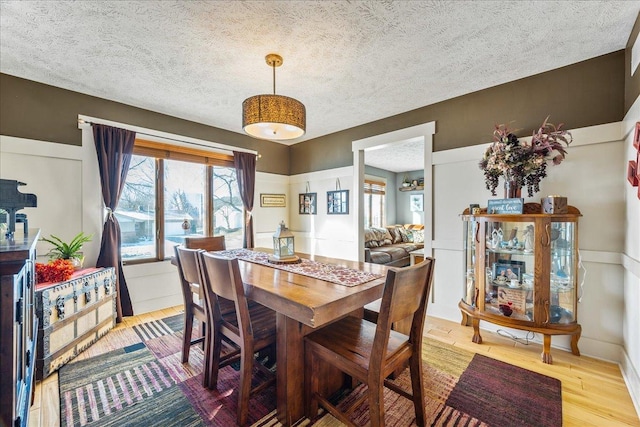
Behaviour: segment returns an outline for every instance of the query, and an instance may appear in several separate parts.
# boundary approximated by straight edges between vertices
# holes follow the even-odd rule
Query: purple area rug
[[[559,380],[476,354],[447,399],[446,405],[493,426],[531,426],[550,427],[562,425],[561,384]]]

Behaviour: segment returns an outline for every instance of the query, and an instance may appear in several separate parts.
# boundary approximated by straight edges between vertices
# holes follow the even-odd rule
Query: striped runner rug
[[[238,371],[231,365],[220,370],[217,390],[207,390],[202,387],[203,352],[200,346],[192,346],[189,363],[181,364],[182,319],[180,315],[108,333],[92,350],[102,347],[111,351],[63,366],[59,372],[61,426],[161,426],[166,427],[219,426],[234,426],[237,402]],[[553,427],[562,425],[561,381],[540,374],[463,350],[436,340],[426,339],[423,349],[427,426],[530,426]],[[276,415],[275,387],[271,386],[251,398],[249,421],[254,427],[279,427]],[[385,425],[401,427],[415,425],[413,403],[385,388]],[[366,391],[364,385],[351,390],[343,390],[333,398],[339,406],[346,407]],[[322,412],[315,420],[300,420],[300,426],[334,427],[342,425],[330,415]],[[368,404],[364,402],[351,416],[355,425],[364,426],[369,424]],[[410,391],[410,374],[406,371],[394,381]],[[254,379],[256,383],[265,379],[256,368]],[[126,347],[117,348],[117,342],[127,343]]]

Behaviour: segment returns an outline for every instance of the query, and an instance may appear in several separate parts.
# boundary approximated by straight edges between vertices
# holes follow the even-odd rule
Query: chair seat
[[[318,346],[324,350],[328,350],[343,358],[347,361],[356,365],[365,371],[369,370],[370,355],[373,347],[376,329],[377,325],[367,320],[349,316],[331,324],[308,335],[305,339],[308,344]],[[394,354],[399,354],[408,347],[408,336],[391,330],[386,354],[388,358],[392,358]]]

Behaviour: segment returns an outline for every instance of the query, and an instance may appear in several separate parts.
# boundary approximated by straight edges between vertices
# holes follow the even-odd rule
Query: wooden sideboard
[[[15,234],[13,240],[0,235],[0,424],[4,426],[23,427],[28,425],[29,408],[32,400],[32,392],[34,379],[37,321],[34,310],[35,260],[36,245],[39,235],[39,230],[29,230],[27,234]]]

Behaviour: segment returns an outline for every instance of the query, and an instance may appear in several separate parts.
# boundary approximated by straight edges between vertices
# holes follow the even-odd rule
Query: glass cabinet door
[[[519,320],[534,321],[534,303],[535,299],[534,276],[534,243],[535,224],[531,222],[518,222],[486,221],[485,226],[485,246],[484,269],[485,273],[484,306],[485,312],[504,316]]]
[[[463,238],[464,251],[465,255],[464,264],[464,270],[466,273],[464,280],[465,288],[464,300],[468,305],[475,306],[476,289],[477,283],[475,276],[476,258],[476,251],[475,238],[478,225],[476,221],[472,220],[464,223]]]
[[[549,323],[570,323],[576,321],[576,292],[575,285],[577,281],[574,275],[577,271],[577,258],[576,254],[577,248],[573,247],[576,237],[576,224],[572,222],[552,222],[549,226],[549,235],[542,237],[550,242],[550,294]]]

